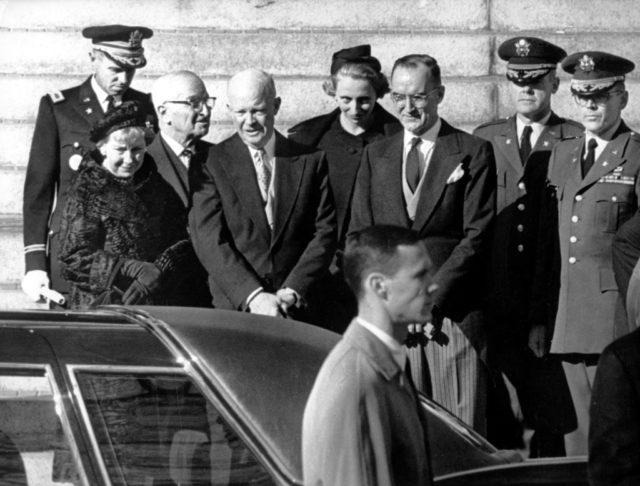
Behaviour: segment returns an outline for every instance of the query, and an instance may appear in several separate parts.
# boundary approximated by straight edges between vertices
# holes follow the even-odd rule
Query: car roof
[[[339,335],[304,323],[237,312],[209,309],[157,307],[107,307],[90,312],[32,311],[0,312],[0,328],[4,328],[0,346],[1,361],[33,363],[50,361],[52,352],[61,364],[181,367],[185,364],[176,360],[176,354],[189,356],[212,381],[228,411],[236,415],[237,421],[251,428],[251,434],[260,438],[261,445],[276,462],[277,468],[295,482],[301,482],[301,426],[304,407],[319,368],[330,350],[339,341]]]

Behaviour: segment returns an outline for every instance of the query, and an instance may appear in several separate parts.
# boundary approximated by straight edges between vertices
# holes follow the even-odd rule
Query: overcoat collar
[[[345,332],[343,338],[349,342],[352,347],[359,349],[367,356],[372,367],[387,380],[390,381],[403,371],[399,368],[390,351],[375,335],[362,326],[354,319]]]

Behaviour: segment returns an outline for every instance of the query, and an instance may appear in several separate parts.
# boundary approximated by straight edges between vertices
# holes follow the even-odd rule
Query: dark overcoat
[[[23,205],[25,259],[26,271],[43,270],[49,272],[53,288],[59,291],[67,291],[67,286],[60,274],[57,257],[61,243],[59,239],[60,225],[69,187],[75,178],[82,153],[92,150],[95,146],[89,139],[89,133],[93,124],[103,117],[104,113],[88,78],[82,85],[41,97],[25,178]],[[137,101],[141,103],[149,127],[156,127],[156,117],[149,95],[129,88],[123,95],[123,101]]]
[[[163,279],[166,285],[163,295],[153,297],[148,303],[175,304],[179,302],[180,279],[190,277],[186,263],[193,255],[192,246],[188,239],[186,215],[175,193],[158,174],[148,159],[137,172],[132,180],[124,180],[113,175],[88,156],[82,163],[78,175],[71,184],[61,225],[61,250],[59,255],[62,275],[70,284],[70,305],[75,308],[87,308],[98,303],[118,303],[121,295],[132,281],[121,276],[120,269],[125,260],[135,260],[156,263],[163,271]]]

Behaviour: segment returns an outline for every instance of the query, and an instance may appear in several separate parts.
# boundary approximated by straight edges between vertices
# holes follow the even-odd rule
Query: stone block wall
[[[569,52],[590,49],[614,52],[640,64],[640,12],[632,0],[365,0],[78,0],[0,0],[0,225],[0,308],[33,307],[18,289],[23,270],[21,206],[24,176],[39,97],[53,89],[63,89],[80,83],[89,73],[89,42],[79,34],[86,25],[118,23],[153,27],[156,35],[145,43],[149,64],[137,74],[132,86],[147,92],[157,77],[170,70],[189,69],[201,75],[218,103],[213,113],[214,123],[208,139],[216,143],[232,133],[225,107],[225,81],[236,71],[251,66],[262,67],[275,75],[278,90],[283,102],[277,123],[281,131],[306,118],[332,109],[333,101],[324,94],[320,86],[328,71],[331,53],[341,48],[368,42],[388,73],[394,59],[407,53],[427,53],[439,60],[447,93],[440,112],[451,123],[469,131],[482,122],[509,115],[513,110],[504,77],[504,63],[497,58],[496,47],[507,38],[524,34],[543,37],[564,47]],[[624,114],[631,127],[640,127],[640,69],[630,75],[628,85],[632,99]],[[574,118],[576,111],[568,91],[567,75],[561,75],[563,81],[554,102],[557,113]]]

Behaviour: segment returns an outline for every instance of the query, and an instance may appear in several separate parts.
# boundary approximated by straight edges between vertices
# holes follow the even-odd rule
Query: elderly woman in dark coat
[[[145,156],[146,147],[144,125],[139,105],[135,102],[126,102],[109,113],[92,128],[91,137],[98,149],[85,155],[79,165],[78,174],[69,192],[61,229],[63,243],[60,258],[63,276],[71,283],[70,304],[71,308],[87,308],[103,303],[115,303],[180,304],[180,279],[189,277],[184,265],[194,256],[186,229],[187,225],[179,199],[156,171],[154,166]]]
[[[398,120],[376,102],[389,91],[387,79],[381,71],[381,65],[378,59],[372,56],[369,44],[341,50],[333,54],[330,75],[323,85],[325,93],[335,99],[337,108],[331,112],[302,122],[289,130],[289,138],[306,145],[316,147],[325,152],[328,164],[330,185],[334,196],[337,217],[339,250],[343,249],[349,217],[350,201],[361,156],[366,145],[383,137],[400,131],[402,127]],[[328,310],[324,325],[339,332],[343,332],[356,310],[356,302],[337,269],[333,264],[331,281],[324,293],[327,303],[323,307]]]

